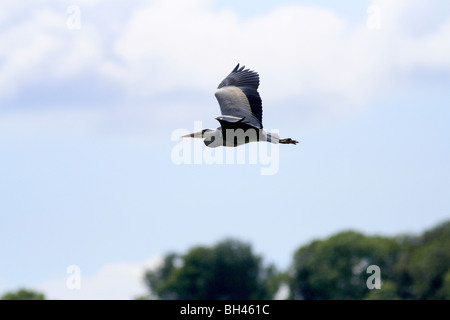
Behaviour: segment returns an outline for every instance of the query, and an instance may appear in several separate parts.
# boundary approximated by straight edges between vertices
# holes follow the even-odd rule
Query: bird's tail
[[[267,133],[267,142],[278,144],[280,139],[278,134],[276,133],[271,133],[267,132],[266,135]]]

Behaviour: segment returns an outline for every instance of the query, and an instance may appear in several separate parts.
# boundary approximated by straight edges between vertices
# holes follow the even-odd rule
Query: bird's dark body
[[[256,141],[260,141],[260,129],[253,126],[244,122],[244,119],[241,119],[234,122],[228,120],[224,120],[218,119],[221,125],[220,129],[221,129],[223,140],[223,146],[229,146],[232,142],[232,146],[236,146],[240,145],[239,141],[239,137],[243,138],[245,142],[243,143],[248,143],[254,140],[249,137],[256,137]]]

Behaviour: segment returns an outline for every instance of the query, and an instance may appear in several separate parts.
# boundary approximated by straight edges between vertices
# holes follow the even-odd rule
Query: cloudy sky
[[[146,292],[141,280],[143,269],[156,266],[164,254],[174,251],[181,253],[196,245],[211,245],[230,236],[250,243],[256,252],[281,269],[288,268],[295,250],[310,241],[348,228],[371,234],[393,235],[407,232],[418,233],[450,218],[450,3],[445,0],[411,0],[297,1],[183,0],[127,1],[118,0],[24,1],[0,0],[0,294],[23,287],[41,290],[51,299],[129,299]],[[281,136],[301,140],[298,146],[283,145],[276,149],[277,170],[271,175],[261,175],[265,163],[179,164],[174,158],[174,148],[187,147],[203,152],[203,144],[181,144],[173,133],[192,131],[201,120],[203,127],[215,128],[219,108],[212,92],[238,62],[260,73],[265,128],[279,131]],[[76,266],[81,273],[81,289],[73,289],[68,283],[70,266]],[[249,146],[238,147],[249,153]]]

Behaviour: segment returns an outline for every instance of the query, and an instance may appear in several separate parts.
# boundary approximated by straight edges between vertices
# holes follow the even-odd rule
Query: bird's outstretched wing
[[[257,90],[259,86],[259,75],[255,72],[245,68],[245,66],[240,67],[239,63],[233,70],[219,85],[215,93],[215,95],[219,103],[222,115],[243,118],[243,122],[262,130],[262,101]]]

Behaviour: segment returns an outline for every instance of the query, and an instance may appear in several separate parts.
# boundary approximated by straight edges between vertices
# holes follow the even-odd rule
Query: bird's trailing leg
[[[284,139],[279,139],[279,143],[284,144],[294,144],[294,145],[298,143],[299,142],[290,138],[286,138]]]

